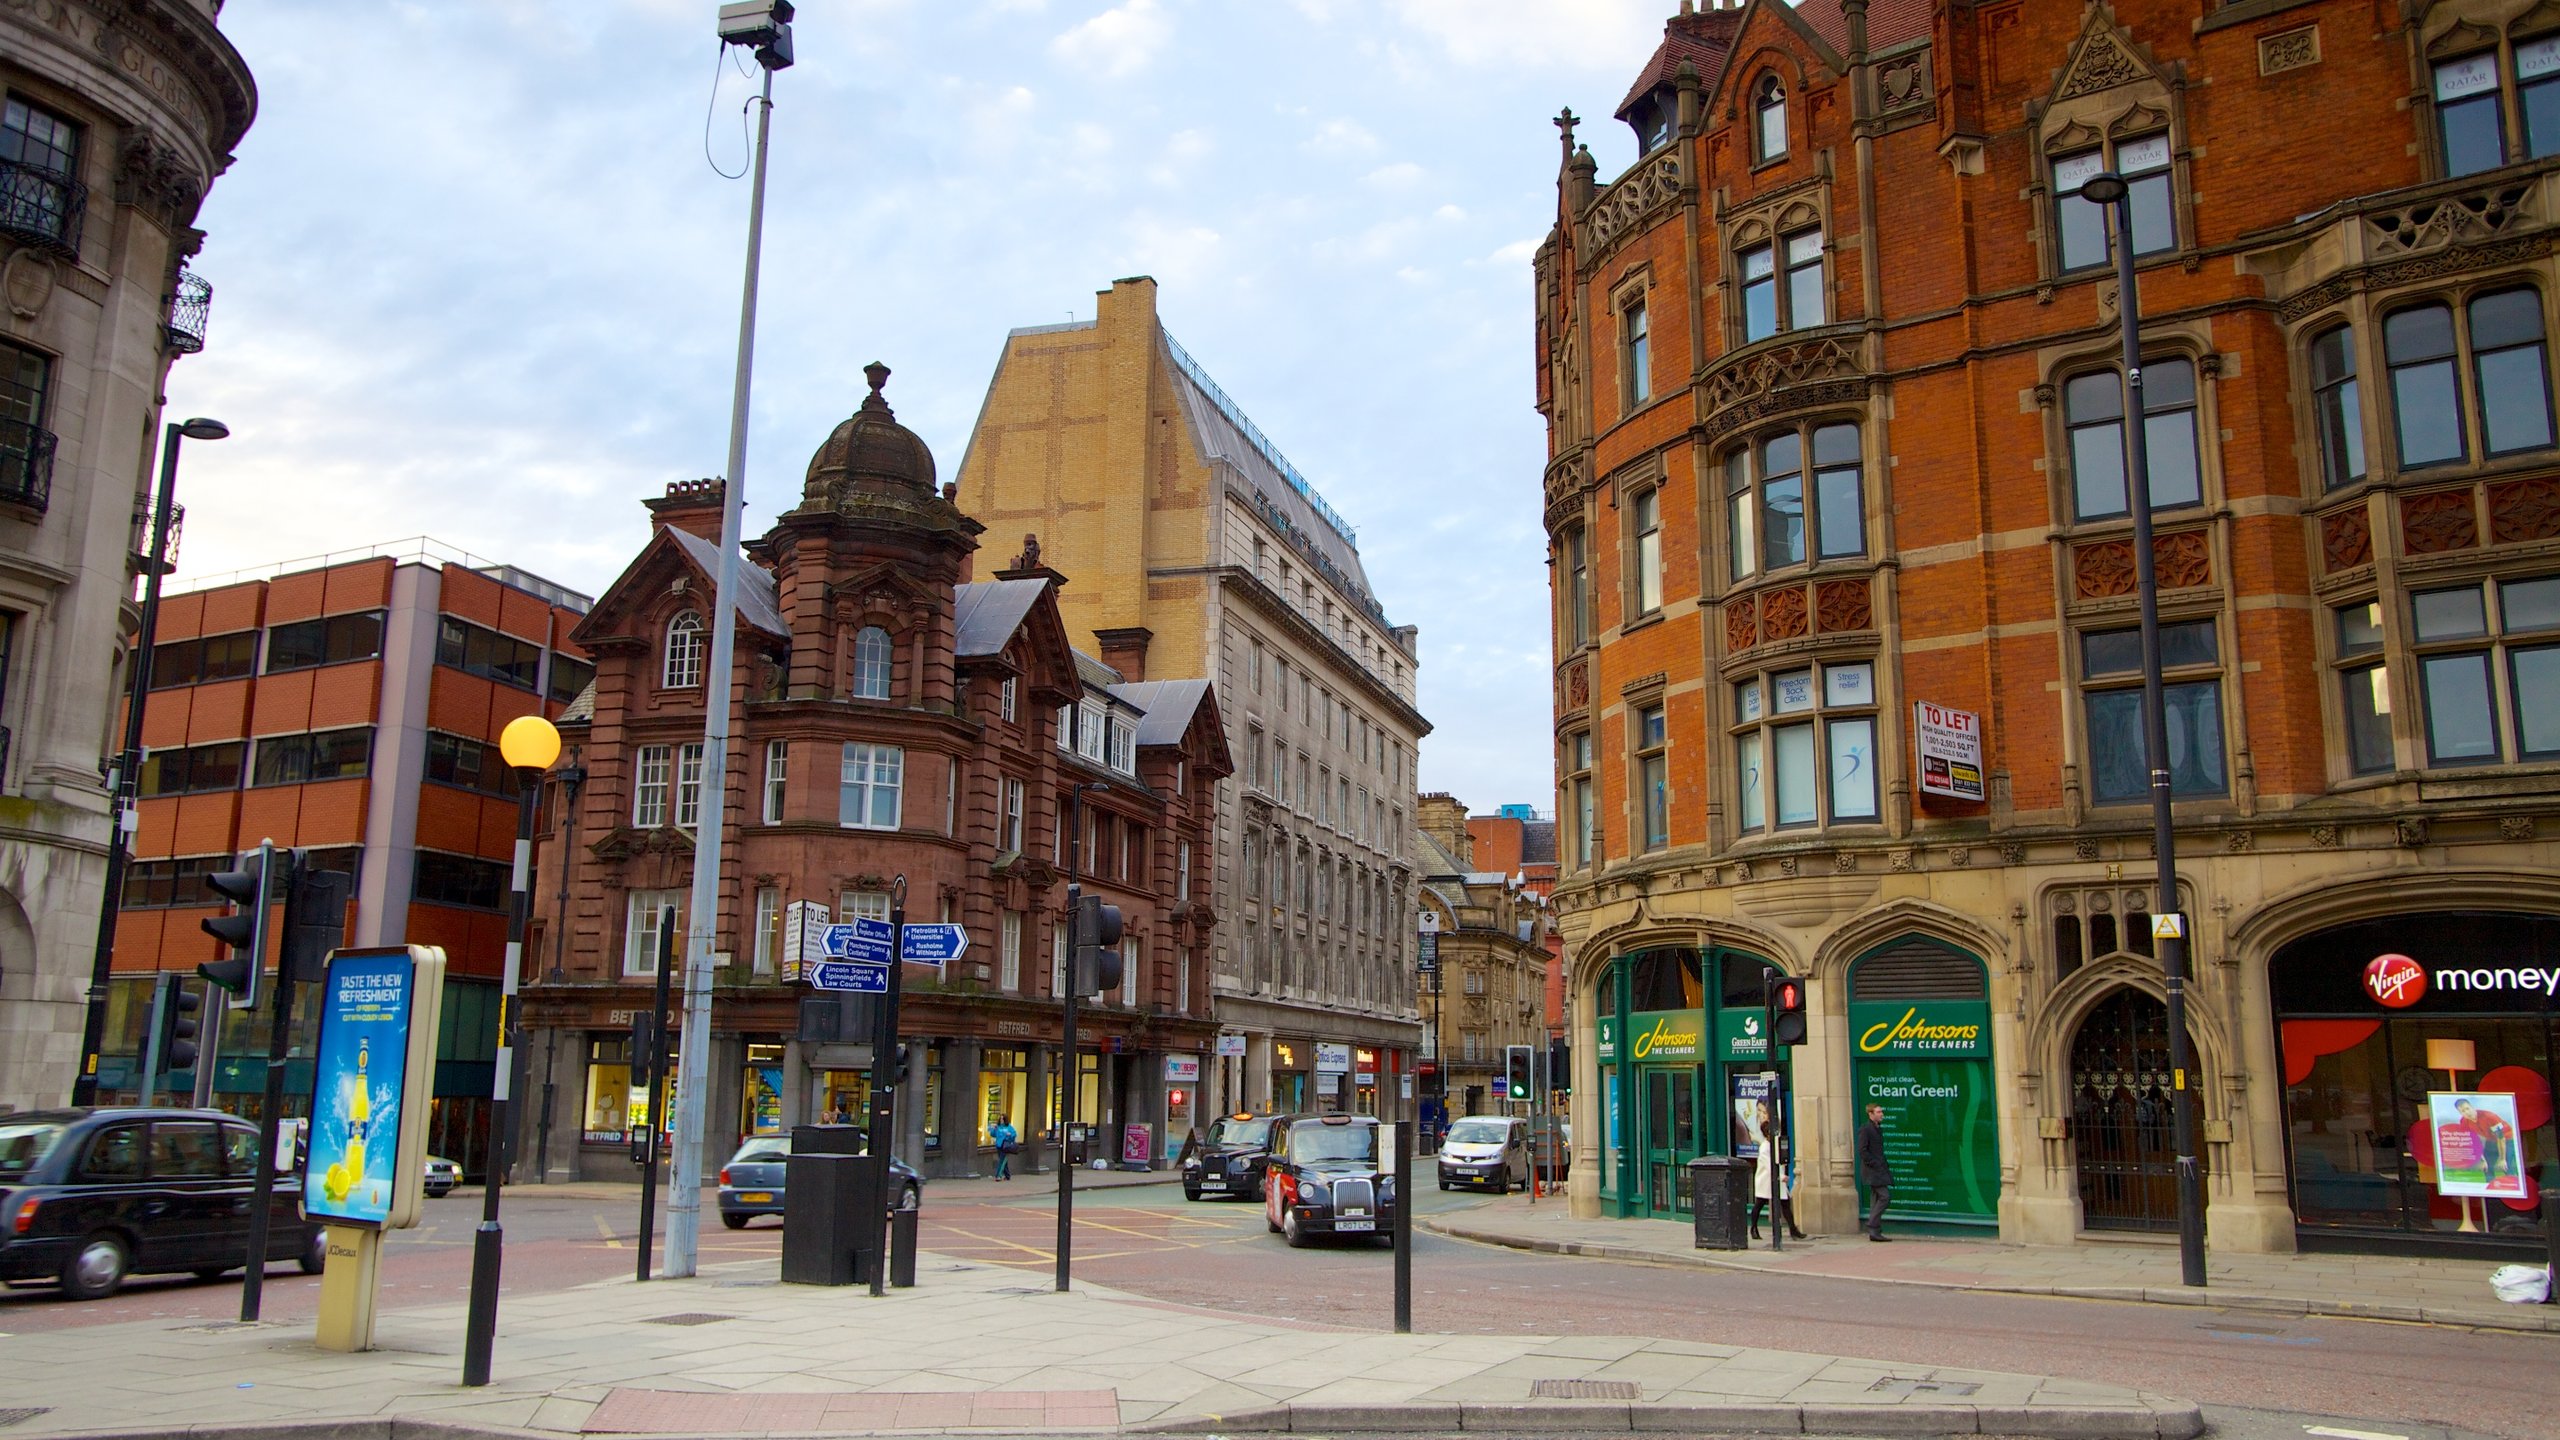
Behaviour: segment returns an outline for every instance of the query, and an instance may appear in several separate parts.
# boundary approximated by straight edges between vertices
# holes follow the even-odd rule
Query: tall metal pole
[[[644,1129],[641,1146],[643,1172],[639,1229],[636,1245],[637,1281],[650,1281],[658,1159],[662,1126],[660,1106],[667,1063],[666,1033],[674,950],[675,908],[667,905],[661,909],[658,952],[645,1081],[648,1087],[644,1102]]]
[[[504,1248],[500,1212],[504,1170],[501,1162],[507,1137],[514,1062],[514,1036],[524,937],[530,910],[531,852],[541,771],[519,766],[519,822],[513,864],[513,895],[505,952],[490,1119],[491,1146],[484,1183],[482,1218],[475,1232],[462,1383],[469,1388],[488,1384]]]
[[[241,1296],[240,1319],[245,1323],[259,1321],[269,1232],[272,1219],[284,1067],[287,1059],[292,1021],[295,975],[280,953],[274,987],[269,1044],[255,1164],[258,1180],[249,1215],[248,1246]],[[270,902],[281,903],[299,878],[300,852],[285,852],[283,884],[277,884],[278,853],[270,839],[260,844],[260,890],[257,899],[258,917],[249,964],[262,969],[268,947]]]
[[[705,721],[701,793],[693,872],[674,1153],[664,1271],[673,1278],[695,1274],[709,1057],[712,992],[711,956],[717,927],[731,725],[735,617],[751,382],[774,66],[766,64],[759,102],[746,262],[734,384],[712,636],[704,679]]]
[[[1060,1117],[1058,1124],[1058,1187],[1055,1247],[1055,1290],[1062,1293],[1070,1289],[1075,1166],[1069,1162],[1069,1135],[1078,1114],[1081,1076],[1078,1035],[1078,989],[1073,929],[1080,901],[1081,809],[1085,783],[1072,786],[1068,865],[1067,917],[1068,943],[1062,947],[1063,1030]]]
[[[570,867],[565,857],[573,853],[576,842],[577,799],[586,771],[577,762],[577,752],[573,749],[571,763],[559,771],[563,817],[562,863],[558,867],[556,909],[560,919],[554,934],[554,958],[545,982],[556,984],[565,980],[565,943],[567,932]],[[546,1030],[544,1077],[539,1114],[535,1180],[548,1184],[548,1155],[555,1098],[555,1080],[559,1030],[556,1024]]]
[[[118,759],[111,798],[111,823],[99,920],[83,1029],[82,1058],[71,1095],[73,1106],[97,1104],[97,1087],[123,878],[127,865],[142,756],[144,708],[151,683],[157,620],[182,433],[180,422],[164,423],[164,436],[140,624],[128,673],[130,678],[123,749]]]
[[[890,923],[892,931],[890,960],[886,977],[887,989],[875,1007],[871,1077],[870,1127],[867,1141],[876,1178],[880,1208],[860,1220],[874,1238],[870,1293],[877,1298],[886,1294],[888,1273],[889,1210],[893,1207],[894,1173],[891,1164],[894,1143],[896,1090],[901,1078],[897,1062],[898,1006],[902,996],[903,932],[905,925],[906,880],[902,874],[893,878]]]
[[[1393,1179],[1396,1190],[1396,1211],[1392,1232],[1393,1254],[1393,1332],[1408,1335],[1412,1330],[1412,1217],[1414,1205],[1413,1171],[1415,1123],[1409,1121],[1389,1126],[1393,1133]]]
[[[2203,1201],[2190,1083],[2195,1066],[2186,1025],[2187,946],[2176,878],[2172,800],[2151,514],[2137,289],[2131,241],[2129,190],[2122,178],[2107,172],[2084,182],[2083,195],[2108,206],[2119,295],[2121,354],[2126,390],[2124,423],[2129,508],[2132,512],[2143,676],[2143,719],[2152,808],[2157,890],[2152,913],[2180,919],[2180,935],[2159,938],[2156,946],[2162,966],[2173,1085],[2171,1094],[2182,1283],[2193,1288],[2206,1285]]]

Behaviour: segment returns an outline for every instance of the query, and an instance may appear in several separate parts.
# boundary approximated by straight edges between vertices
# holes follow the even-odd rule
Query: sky
[[[1550,656],[1530,262],[1554,218],[1558,109],[1603,119],[1582,130],[1606,178],[1634,159],[1632,135],[1607,117],[1657,44],[1668,0],[802,0],[794,66],[777,76],[746,485],[748,534],[796,501],[811,452],[861,399],[865,362],[891,366],[888,398],[953,479],[1009,329],[1091,317],[1114,277],[1153,275],[1165,325],[1349,522],[1390,620],[1420,627],[1421,783],[1485,813],[1508,801],[1552,808]],[[595,594],[647,538],[643,498],[724,468],[749,194],[748,75],[716,45],[716,0],[230,0],[220,22],[257,77],[260,114],[195,222],[210,235],[193,268],[215,286],[207,349],[174,369],[170,414],[220,417],[232,438],[187,449],[177,582],[423,535]]]

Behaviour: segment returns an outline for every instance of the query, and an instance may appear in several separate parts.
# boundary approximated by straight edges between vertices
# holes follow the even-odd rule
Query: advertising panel
[[[1853,1002],[1849,1009],[1856,1107],[1861,1119],[1868,1102],[1883,1105],[1886,1158],[1893,1174],[1891,1219],[1973,1225],[1997,1223],[1999,1163],[1989,1004],[1978,1000],[1898,1000],[1886,1002]]]
[[[1976,802],[1984,800],[1980,719],[1974,713],[1951,710],[1923,701],[1915,703],[1915,741],[1919,762],[1920,786],[1923,793]]]
[[[1634,1037],[1630,1047],[1633,1060],[1646,1063],[1696,1063],[1705,1058],[1704,1012],[1697,1009],[1659,1012],[1639,1012],[1629,1016],[1629,1027]],[[1604,1064],[1618,1059],[1617,1026],[1614,1016],[1602,1016],[1597,1022],[1598,1057]]]
[[[441,953],[403,947],[333,955],[323,984],[314,1065],[314,1086],[303,1187],[305,1212],[318,1221],[375,1228],[404,1226],[413,1222],[422,1189],[424,1123],[432,1074],[432,1048],[441,1008]]]
[[[2527,1194],[2517,1100],[2513,1093],[2430,1092],[2427,1098],[2434,1145],[2438,1193],[2448,1196],[2522,1200]]]
[[[1198,1081],[1200,1077],[1200,1060],[1198,1056],[1168,1055],[1164,1061],[1165,1072],[1164,1077],[1167,1081],[1189,1083]]]
[[[1742,1158],[1756,1158],[1766,1137],[1765,1124],[1774,1111],[1773,1098],[1777,1092],[1776,1072],[1734,1072],[1729,1075],[1731,1112],[1731,1153]]]
[[[1339,1074],[1348,1072],[1351,1067],[1351,1048],[1347,1043],[1317,1042],[1315,1068],[1318,1074]]]
[[[1248,1037],[1241,1035],[1219,1035],[1215,1041],[1215,1054],[1222,1058],[1241,1058],[1248,1054]]]

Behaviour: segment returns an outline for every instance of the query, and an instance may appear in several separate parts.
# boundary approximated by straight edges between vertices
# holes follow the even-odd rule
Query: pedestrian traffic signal
[[[158,989],[155,999],[153,1027],[161,1070],[193,1070],[199,1056],[200,1023],[196,1016],[202,1005],[202,998],[188,989],[181,978],[173,976]]]
[[[275,896],[272,872],[278,869],[272,847],[262,845],[260,850],[246,857],[240,869],[205,875],[205,886],[233,906],[231,914],[202,920],[199,926],[229,949],[228,957],[198,965],[198,974],[228,994],[228,1003],[232,1009],[254,1009],[260,997],[260,974],[264,955],[267,911]]]
[[[635,1083],[655,1073],[658,1059],[657,1028],[647,1019],[635,1020],[631,1034],[628,1073]]]
[[[1806,981],[1803,977],[1779,976],[1769,980],[1770,1031],[1773,1044],[1780,1046],[1796,1046],[1807,1040]]]
[[[1509,1098],[1515,1101],[1534,1100],[1536,1093],[1534,1057],[1535,1053],[1532,1047],[1524,1045],[1512,1045],[1505,1048],[1506,1070]]]
[[[1124,978],[1124,963],[1120,948],[1125,928],[1121,910],[1093,896],[1079,896],[1072,920],[1072,975],[1077,995],[1097,995],[1120,986]]]
[[[1548,1088],[1551,1093],[1566,1093],[1571,1089],[1570,1070],[1570,1046],[1568,1041],[1561,1037],[1551,1037],[1548,1048]]]

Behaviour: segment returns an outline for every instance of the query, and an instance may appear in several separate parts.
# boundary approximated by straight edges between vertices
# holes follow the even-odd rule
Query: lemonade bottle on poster
[[[359,1041],[353,1096],[350,1100],[347,1149],[345,1158],[346,1174],[351,1188],[363,1184],[365,1173],[365,1145],[370,1122],[369,1041]]]

